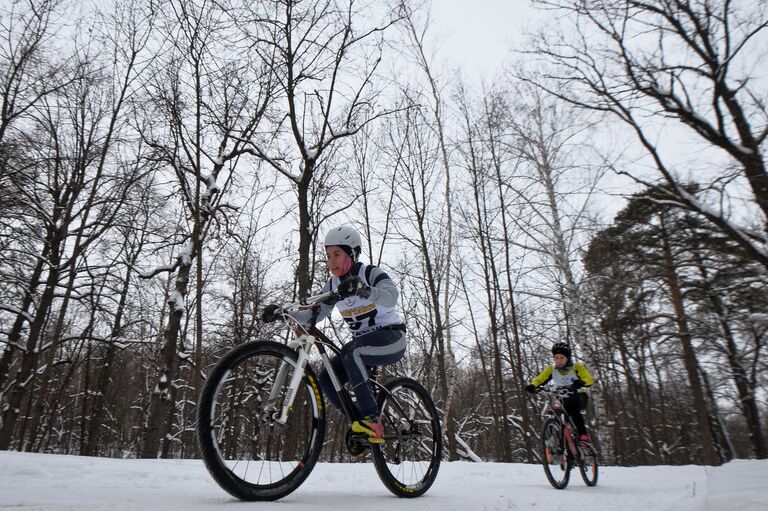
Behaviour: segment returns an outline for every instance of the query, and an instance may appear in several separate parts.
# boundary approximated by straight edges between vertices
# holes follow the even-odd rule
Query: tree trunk
[[[15,377],[15,382],[8,401],[8,407],[4,415],[3,424],[0,433],[0,450],[7,450],[11,444],[18,419],[22,402],[26,395],[31,394],[31,390],[35,377],[39,353],[37,347],[53,301],[55,289],[58,282],[60,258],[59,248],[61,243],[57,232],[51,232],[49,237],[50,253],[49,269],[44,291],[37,308],[35,317],[31,324],[25,351],[22,355],[20,367]]]
[[[129,266],[126,272],[110,336],[105,356],[100,368],[93,405],[93,410],[86,437],[87,441],[81,454],[91,456],[98,454],[99,444],[99,432],[104,420],[106,405],[105,401],[112,377],[114,360],[117,350],[114,341],[122,336],[122,320],[129,290],[132,271]],[[138,250],[130,262],[131,266],[135,264],[138,254]]]
[[[747,373],[739,359],[739,351],[722,303],[721,297],[712,292],[708,292],[708,297],[715,313],[724,339],[726,343],[726,354],[738,395],[740,406],[748,428],[750,441],[756,459],[765,459],[768,455],[760,421],[759,412],[753,391],[752,391]],[[699,269],[706,279],[707,275],[706,269],[700,264]]]
[[[160,357],[160,365],[157,369],[157,384],[151,396],[144,442],[140,454],[140,458],[156,458],[161,452],[161,441],[169,433],[172,423],[169,419],[173,414],[175,405],[173,387],[178,371],[178,343],[181,321],[185,311],[184,299],[187,295],[188,286],[193,258],[196,254],[191,254],[190,260],[181,262],[175,284],[175,292],[168,300],[170,306],[169,310],[168,323],[164,331]],[[197,231],[193,231],[193,239],[201,234]]]
[[[514,288],[512,282],[512,268],[510,252],[509,226],[507,220],[507,210],[502,187],[501,167],[495,151],[494,132],[489,128],[491,143],[491,149],[494,166],[502,223],[502,233],[503,239],[506,282],[509,295],[508,300],[509,313],[504,306],[501,310],[504,323],[504,329],[511,361],[516,361],[516,368],[513,364],[513,372],[517,377],[517,383],[520,389],[517,393],[518,399],[518,409],[522,419],[523,436],[527,462],[533,462],[533,449],[531,443],[531,437],[528,433],[532,426],[528,408],[529,400],[522,390],[527,383],[523,369],[523,364],[516,303],[514,295]],[[513,337],[513,348],[510,347],[507,331],[511,328]]]
[[[48,254],[49,243],[44,245],[42,255],[37,258],[37,263],[30,278],[28,287],[21,305],[20,311],[15,320],[12,328],[8,335],[8,344],[0,361],[0,392],[3,391],[4,385],[8,378],[8,372],[15,353],[20,345],[21,333],[24,323],[29,321],[27,318],[35,293],[40,284],[40,279]]]
[[[82,454],[85,447],[85,432],[87,431],[88,417],[88,409],[90,388],[91,356],[92,349],[90,343],[86,350],[86,354],[85,363],[83,369],[83,386],[80,421],[79,428],[80,432],[78,453]]]
[[[69,263],[68,271],[69,275],[58,312],[51,339],[45,355],[42,373],[40,380],[40,386],[37,392],[36,402],[33,409],[30,429],[33,435],[37,434],[40,423],[45,412],[45,406],[53,376],[55,360],[64,331],[65,321],[77,274],[77,264],[80,248],[80,234],[78,234]],[[29,443],[30,448],[34,448],[35,441]]]
[[[662,241],[667,282],[671,294],[671,298],[675,313],[675,319],[683,352],[683,361],[687,373],[697,421],[697,427],[702,449],[702,460],[705,465],[716,466],[722,464],[714,447],[714,437],[710,425],[710,419],[699,373],[699,364],[693,347],[682,297],[682,293],[678,281],[674,261],[665,227],[664,213],[661,217]]]
[[[305,298],[310,295],[311,290],[310,253],[311,249],[310,216],[309,206],[310,202],[309,191],[312,175],[314,169],[312,163],[305,162],[305,168],[301,179],[297,184],[298,205],[299,213],[299,258],[296,270],[296,281],[298,285],[298,298]]]

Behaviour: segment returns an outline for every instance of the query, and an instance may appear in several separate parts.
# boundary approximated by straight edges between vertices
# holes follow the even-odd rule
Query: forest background
[[[441,2],[309,0],[129,0],[121,2],[75,2],[67,0],[4,0],[0,13],[0,449],[122,457],[197,457],[193,431],[195,401],[210,367],[225,351],[248,340],[286,337],[280,326],[260,322],[262,306],[312,294],[327,278],[321,243],[326,230],[341,223],[353,223],[364,236],[364,259],[383,267],[401,285],[400,308],[410,333],[407,357],[388,371],[413,375],[431,391],[442,414],[448,458],[535,462],[541,404],[522,389],[549,361],[551,343],[567,341],[596,378],[588,419],[604,462],[616,464],[719,464],[734,457],[765,458],[768,306],[768,176],[763,155],[768,131],[766,95],[767,2],[545,0],[532,2],[540,14],[492,74],[469,75],[445,61],[429,18]],[[323,460],[346,461],[343,423],[333,414]],[[324,326],[345,338],[336,320]]]

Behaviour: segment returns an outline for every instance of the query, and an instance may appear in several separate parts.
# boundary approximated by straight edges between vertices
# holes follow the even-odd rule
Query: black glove
[[[370,287],[366,286],[358,276],[353,275],[347,277],[341,281],[337,289],[337,291],[340,297],[345,298],[357,295],[366,298],[370,295]]]
[[[269,304],[263,309],[262,316],[262,321],[266,323],[274,322],[279,320],[283,317],[278,313],[282,311],[281,310],[279,305],[273,304]]]
[[[585,383],[581,380],[576,379],[570,386],[570,388],[573,390],[577,390],[585,386]]]
[[[525,388],[525,390],[529,393],[533,394],[537,393],[539,389],[534,385],[532,384],[528,384]]]

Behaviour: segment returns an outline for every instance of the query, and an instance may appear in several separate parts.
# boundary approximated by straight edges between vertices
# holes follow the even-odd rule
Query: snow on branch
[[[188,240],[182,247],[180,251],[176,256],[176,263],[169,265],[165,265],[158,267],[151,271],[145,272],[138,271],[138,274],[141,278],[148,279],[153,277],[161,273],[170,273],[176,270],[180,265],[191,266],[193,254],[193,245],[191,240]]]
[[[27,322],[32,323],[33,317],[28,313],[14,306],[5,304],[0,304],[0,310],[5,310],[12,313],[24,318]]]
[[[178,264],[172,265],[166,265],[155,268],[154,270],[145,272],[139,271],[138,274],[141,278],[148,279],[165,272],[169,273],[175,270]]]
[[[458,434],[455,435],[456,441],[463,450],[459,450],[458,454],[467,459],[474,462],[482,463],[483,461],[468,445]]]

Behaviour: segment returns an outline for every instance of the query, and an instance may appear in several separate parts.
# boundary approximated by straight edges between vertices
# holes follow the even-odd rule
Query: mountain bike
[[[341,350],[315,326],[320,305],[342,299],[333,291],[308,298],[300,302],[282,305],[277,313],[292,329],[297,338],[287,344],[271,341],[252,341],[236,347],[222,357],[208,376],[199,400],[196,430],[201,456],[210,474],[223,489],[239,499],[268,501],[280,499],[298,488],[314,468],[322,448],[326,429],[325,404],[315,371],[309,361],[312,350],[316,348],[343,406],[343,413],[349,422],[361,419],[349,391],[341,385],[330,361],[328,350],[338,355]],[[347,430],[346,439],[347,450],[357,457],[369,453],[379,477],[392,494],[406,498],[418,497],[428,490],[436,478],[442,455],[442,434],[438,412],[427,390],[415,380],[407,377],[396,377],[384,383],[377,381],[376,371],[371,371],[370,378],[385,427],[382,443],[371,444],[365,435]],[[293,315],[307,309],[312,311],[309,327],[302,326]]]
[[[597,452],[592,445],[583,446],[579,443],[574,424],[562,405],[562,400],[572,394],[574,390],[569,387],[558,387],[551,389],[540,389],[539,392],[547,398],[545,402],[548,417],[544,423],[541,434],[542,462],[546,476],[553,487],[557,489],[564,489],[569,484],[570,472],[574,465],[578,466],[583,480],[587,486],[596,486],[598,478],[598,463]]]

